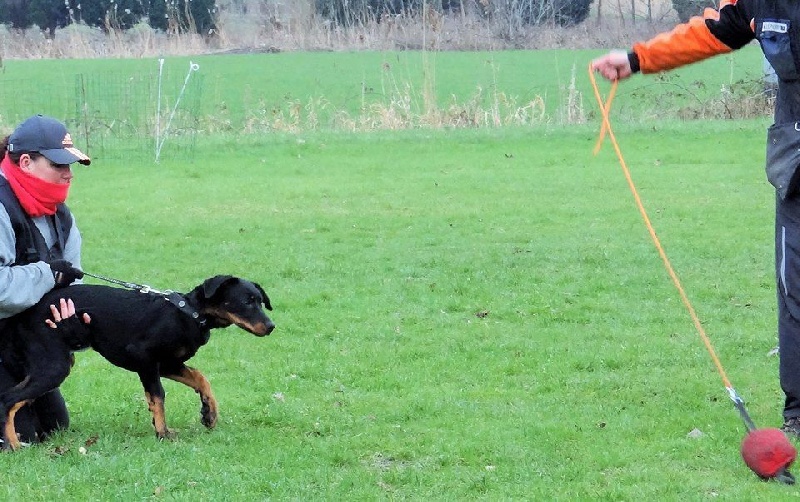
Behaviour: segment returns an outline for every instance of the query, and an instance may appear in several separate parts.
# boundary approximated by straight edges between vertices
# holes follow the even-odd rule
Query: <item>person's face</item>
[[[21,169],[38,178],[51,183],[60,184],[69,184],[73,176],[70,165],[68,164],[55,164],[43,156],[38,156],[34,161],[29,154],[22,154],[19,161],[19,165]]]

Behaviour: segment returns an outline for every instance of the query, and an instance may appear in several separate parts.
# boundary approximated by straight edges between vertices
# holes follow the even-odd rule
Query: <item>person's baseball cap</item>
[[[38,152],[55,164],[70,164],[77,162],[87,166],[92,162],[88,156],[75,147],[65,125],[56,119],[39,114],[31,117],[22,122],[10,135],[7,148],[10,153],[25,153]]]

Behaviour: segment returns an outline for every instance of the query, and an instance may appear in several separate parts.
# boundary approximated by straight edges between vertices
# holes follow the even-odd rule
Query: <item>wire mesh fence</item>
[[[144,73],[75,74],[58,81],[35,82],[30,79],[4,79],[0,91],[0,136],[10,133],[16,125],[29,116],[39,113],[55,117],[65,122],[77,146],[85,151],[94,159],[129,159],[158,161],[173,158],[193,159],[198,132],[200,128],[203,76],[196,64],[183,75],[176,71],[162,72],[160,68]]]

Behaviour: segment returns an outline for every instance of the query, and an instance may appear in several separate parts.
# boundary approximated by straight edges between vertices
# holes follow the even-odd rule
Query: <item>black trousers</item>
[[[785,419],[800,417],[800,194],[783,200],[777,197],[775,227],[775,262],[777,290],[779,348],[780,358],[779,369],[780,383],[785,396],[785,401],[783,414]]]

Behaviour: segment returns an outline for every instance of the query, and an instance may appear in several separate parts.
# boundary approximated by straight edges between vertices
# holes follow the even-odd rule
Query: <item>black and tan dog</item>
[[[19,381],[13,388],[0,390],[0,415],[5,449],[17,449],[20,445],[14,426],[14,416],[19,408],[60,385],[69,374],[73,359],[72,352],[91,347],[113,364],[139,374],[158,439],[172,435],[165,422],[163,377],[183,383],[199,393],[201,401],[201,423],[211,429],[217,422],[218,407],[208,380],[201,372],[184,364],[209,340],[211,329],[235,325],[257,336],[269,335],[275,326],[261,307],[272,310],[268,296],[258,284],[230,276],[216,276],[205,281],[187,294],[167,293],[143,293],[133,290],[98,285],[77,285],[51,291],[37,305],[9,319],[0,338],[0,358]],[[76,315],[61,322],[58,330],[48,327],[44,320],[51,317],[49,305],[58,305],[61,298],[72,299],[79,314],[88,313],[92,320],[86,325]]]

